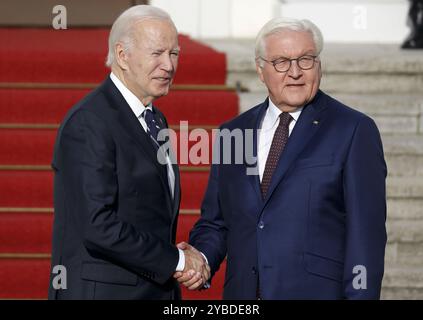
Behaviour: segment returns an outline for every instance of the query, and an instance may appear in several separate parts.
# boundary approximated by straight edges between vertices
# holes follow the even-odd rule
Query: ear
[[[124,48],[122,44],[118,42],[115,46],[114,51],[117,64],[122,70],[127,70],[129,69],[128,62],[128,55]]]
[[[264,83],[263,69],[260,65],[260,60],[258,59],[256,59],[256,71],[261,81]]]

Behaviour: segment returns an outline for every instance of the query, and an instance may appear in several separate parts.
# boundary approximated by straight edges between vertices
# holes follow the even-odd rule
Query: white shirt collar
[[[146,107],[141,102],[122,82],[112,71],[110,74],[110,78],[122,95],[138,119],[139,119],[145,110],[147,108],[151,110],[152,110],[152,105],[151,103]]]
[[[262,130],[263,129],[268,129],[273,127],[278,120],[279,117],[282,112],[272,101],[269,96],[269,104],[265,117],[266,121],[263,122]],[[297,121],[303,109],[303,107],[301,107],[292,112],[289,114],[293,117],[293,121]]]

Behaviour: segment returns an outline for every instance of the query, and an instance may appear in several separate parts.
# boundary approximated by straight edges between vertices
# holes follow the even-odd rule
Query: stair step
[[[55,128],[51,129],[47,128],[39,129],[22,129],[18,128],[0,128],[0,149],[2,152],[0,155],[0,165],[25,165],[29,164],[36,165],[48,165],[52,160],[57,131]],[[198,164],[201,160],[201,164],[210,165],[212,158],[212,143],[214,140],[214,133],[213,129],[204,129],[200,127],[191,129],[182,128],[183,136],[183,140],[181,140],[181,132],[179,127],[172,127],[177,136],[176,141],[172,139],[174,150],[178,150],[177,157],[178,163],[185,165]],[[192,150],[191,155],[189,153],[181,159],[180,154],[185,149],[185,145],[188,152]],[[190,149],[195,145],[202,148],[200,153],[194,152],[198,149]],[[197,133],[201,134],[201,138],[195,135]]]
[[[0,299],[46,299],[47,297],[48,288],[50,273],[50,260],[45,258],[31,259],[6,259],[0,258],[0,280],[1,286],[0,295]]]
[[[423,300],[423,289],[419,288],[399,287],[388,287],[386,288],[382,288],[381,297],[381,299],[386,300]]]
[[[388,213],[388,218],[393,219],[416,220],[420,219],[423,220],[423,199],[406,199],[397,198],[395,199],[388,199],[387,203]]]
[[[51,253],[53,213],[27,212],[0,212],[0,252],[19,253]],[[183,241],[187,241],[189,237],[189,233],[195,222],[199,219],[199,215],[187,214],[180,214],[178,220],[177,239],[177,243]],[[19,233],[19,237],[15,236]]]
[[[385,254],[385,263],[387,267],[394,266],[404,266],[421,267],[423,260],[423,242],[389,242],[386,247]]]
[[[423,274],[421,268],[417,267],[402,266],[400,267],[391,267],[385,268],[385,272],[383,280],[383,288],[408,288],[423,289]]]
[[[388,177],[387,182],[387,194],[388,198],[403,198],[416,199],[423,200],[423,179],[420,177]]]
[[[346,93],[354,93],[358,94],[369,93],[402,93],[400,94],[422,92],[423,84],[423,74],[414,73],[410,74],[405,74],[401,72],[389,74],[383,73],[372,73],[374,74],[360,73],[355,74],[353,73],[339,74],[328,72],[324,70],[321,85],[322,89],[329,92]]]
[[[388,219],[386,226],[387,226],[388,242],[392,243],[395,242],[408,242],[419,243],[419,245],[423,245],[423,220],[394,220]]]
[[[0,252],[23,253],[39,252],[40,253],[51,253],[51,237],[53,217],[53,213],[46,213],[22,212],[16,213],[4,212],[0,212]]]
[[[0,89],[0,123],[51,123],[56,124],[60,123],[69,109],[86,95],[91,90],[75,89],[3,89]],[[194,91],[184,90],[172,91],[168,95],[157,100],[155,104],[166,116],[169,124],[179,124],[180,121],[187,121],[192,125],[204,125],[205,120],[209,125],[219,125],[226,120],[235,117],[238,113],[238,98],[235,92],[224,90],[198,90]]]
[[[357,94],[335,93],[332,96],[343,103],[364,113],[371,115],[400,116],[420,116],[423,110],[423,91],[419,95],[418,93],[404,94],[394,94],[390,93],[376,94]]]
[[[388,172],[389,176],[404,176],[402,177],[411,176],[419,176],[423,178],[423,155],[399,155],[385,154],[385,159],[387,164]]]
[[[0,37],[9,45],[0,47],[0,82],[49,82],[76,83],[80,82],[95,83],[101,82],[110,71],[104,64],[107,52],[109,28],[80,29],[76,28],[58,31],[51,28],[0,28]],[[187,36],[179,34],[179,44],[183,49],[179,58],[178,69],[174,83],[183,84],[224,84],[226,71],[225,55],[201,43],[192,40]]]
[[[53,171],[38,171],[0,170],[0,207],[53,207]],[[182,190],[181,209],[193,209],[200,208],[201,202],[204,194],[208,179],[209,171],[185,171],[181,167],[181,182]]]
[[[385,158],[388,169],[388,174],[391,176],[410,177],[419,176],[423,178],[423,155],[397,155],[385,154]]]
[[[0,256],[0,282],[2,285],[0,292],[0,299],[47,299],[48,288],[50,275],[50,258],[4,258]],[[226,260],[213,278],[213,285],[210,289],[201,291],[190,291],[182,287],[182,295],[183,299],[194,300],[198,299],[205,300],[211,299],[220,301],[223,288],[225,269],[226,271]]]
[[[418,133],[423,134],[423,128],[421,125],[423,110],[423,94],[362,94],[358,95],[346,94],[338,94],[334,93],[332,96],[347,105],[372,117],[375,121],[379,129],[382,134],[399,134]],[[251,92],[249,93],[240,93],[240,111],[244,112],[256,105],[264,101],[267,96],[266,92],[257,93]]]
[[[50,263],[49,254],[39,254],[39,252],[50,252],[51,234],[51,227],[53,215],[48,213],[37,214],[32,212],[10,213],[0,212],[0,282],[2,285],[2,290],[0,290],[0,299],[46,299],[50,268]],[[213,285],[208,291],[189,291],[182,287],[182,294],[184,299],[209,299],[220,300],[223,287],[226,265],[225,261],[219,270],[216,274],[213,280]],[[177,242],[188,240],[188,234],[192,227],[199,217],[198,215],[181,214],[178,221]],[[14,236],[18,231],[20,236],[17,240]]]
[[[51,163],[52,159],[57,130],[55,129],[0,129],[0,149],[3,151],[0,155],[0,163],[3,165],[22,165],[30,163],[34,165],[46,165]]]
[[[382,138],[385,153],[399,155],[423,155],[423,135],[411,134],[409,135],[383,135]]]

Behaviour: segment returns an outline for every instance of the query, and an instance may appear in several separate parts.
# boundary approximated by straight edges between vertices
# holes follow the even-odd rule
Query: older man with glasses
[[[227,260],[224,299],[379,299],[384,268],[384,256],[386,241],[385,219],[386,215],[385,180],[387,172],[379,131],[371,118],[341,103],[319,90],[322,68],[319,56],[323,47],[323,38],[319,29],[310,21],[277,18],[268,22],[259,33],[256,42],[256,66],[259,77],[268,89],[268,98],[262,103],[223,125],[221,129],[255,131],[252,149],[257,160],[255,175],[251,175],[251,164],[213,164],[200,218],[190,234],[190,244],[203,253],[208,261],[213,275],[226,256]],[[223,158],[228,150],[221,146],[220,154]]]

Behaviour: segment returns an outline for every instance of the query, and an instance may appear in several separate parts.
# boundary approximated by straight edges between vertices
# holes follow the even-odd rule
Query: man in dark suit
[[[320,91],[321,67],[319,56],[323,46],[323,38],[318,28],[311,21],[276,18],[267,23],[260,32],[256,41],[256,64],[258,75],[267,88],[269,96],[264,102],[220,127],[231,133],[238,129],[245,133],[241,140],[234,139],[225,144],[224,130],[221,131],[218,162],[212,165],[208,186],[202,206],[201,217],[190,233],[190,244],[205,255],[214,275],[225,256],[227,260],[224,299],[379,299],[384,268],[384,253],[386,242],[385,220],[386,216],[385,181],[387,173],[379,131],[372,119],[346,106]],[[247,131],[255,132],[252,141],[256,167],[246,158],[243,163],[224,164],[221,159],[230,152],[233,160],[238,143],[248,143]],[[187,281],[187,277],[178,274],[179,282]]]
[[[162,10],[149,6],[140,5],[131,8],[120,15],[113,25],[109,38],[109,52],[106,64],[111,67],[111,74],[102,84],[70,110],[62,123],[57,136],[52,165],[55,171],[54,190],[55,217],[53,230],[52,271],[49,292],[49,299],[180,299],[179,285],[173,276],[176,271],[192,272],[194,276],[193,284],[203,282],[203,275],[208,278],[208,270],[202,256],[193,250],[180,250],[174,245],[180,199],[180,181],[178,167],[170,160],[170,154],[162,153],[157,135],[159,130],[168,127],[164,115],[152,105],[153,100],[167,94],[176,70],[179,51],[177,31],[169,15]],[[56,281],[56,266],[64,267],[66,287]]]

